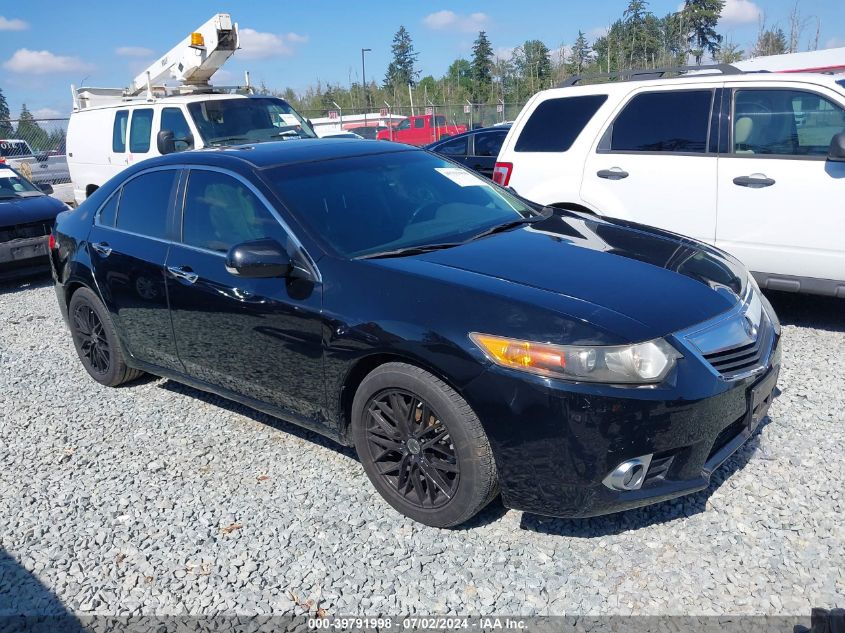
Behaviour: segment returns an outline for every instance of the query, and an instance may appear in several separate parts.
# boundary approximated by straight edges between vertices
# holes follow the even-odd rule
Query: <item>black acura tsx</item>
[[[546,515],[581,517],[609,513],[668,499],[707,488],[711,473],[748,439],[767,412],[780,364],[780,326],[774,311],[740,262],[716,248],[657,229],[534,204],[442,158],[416,148],[368,141],[323,139],[183,152],[145,161],[118,174],[77,209],[60,214],[50,243],[58,302],[83,365],[93,379],[111,387],[150,373],[210,391],[314,430],[355,448],[369,479],[389,504],[412,519],[434,526],[455,526],[475,515],[500,492],[505,506]]]

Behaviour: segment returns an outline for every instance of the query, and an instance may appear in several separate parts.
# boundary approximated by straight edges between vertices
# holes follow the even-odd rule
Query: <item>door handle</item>
[[[100,243],[92,243],[91,245],[92,249],[100,255],[104,257],[108,257],[112,252],[112,248],[105,241]]]
[[[195,283],[198,279],[198,274],[192,272],[189,268],[177,267],[167,267],[168,272],[174,277],[180,279],[184,280],[191,284]]]
[[[618,167],[614,167],[610,169],[603,169],[598,171],[597,176],[604,179],[615,180],[620,180],[628,177],[629,173]]]
[[[751,176],[742,176],[734,178],[733,182],[735,185],[752,188],[759,188],[768,187],[774,185],[776,181],[761,174],[755,174]]]

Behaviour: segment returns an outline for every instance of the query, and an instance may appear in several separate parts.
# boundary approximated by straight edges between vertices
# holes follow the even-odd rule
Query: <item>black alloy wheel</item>
[[[106,374],[110,368],[111,358],[110,346],[101,320],[94,310],[88,304],[77,305],[73,313],[74,330],[79,339],[80,355],[91,369],[100,374]]]
[[[460,468],[449,432],[431,406],[419,397],[403,389],[393,389],[378,394],[370,400],[367,406],[367,438],[372,458],[384,480],[409,503],[424,508],[434,509],[442,507],[454,497],[460,480]]]

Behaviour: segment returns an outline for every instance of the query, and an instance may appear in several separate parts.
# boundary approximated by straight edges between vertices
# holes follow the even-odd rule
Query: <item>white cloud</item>
[[[17,19],[8,19],[3,16],[0,16],[0,31],[18,31],[25,30],[29,28],[29,24],[23,20]]]
[[[136,46],[126,46],[122,47],[118,47],[115,52],[118,56],[127,57],[151,57],[154,55],[154,51],[148,48]]]
[[[726,26],[736,26],[758,22],[762,14],[762,10],[751,0],[726,0],[720,19],[720,24]]]
[[[839,38],[834,36],[825,42],[825,48],[836,48],[845,47],[845,39]]]
[[[459,14],[449,10],[442,10],[428,15],[423,19],[423,23],[428,27],[435,30],[457,30],[465,32],[472,32],[481,30],[486,26],[489,21],[489,16],[481,12],[477,12],[465,15]]]
[[[510,60],[512,57],[516,47],[499,47],[494,50],[494,57],[503,60]]]
[[[37,119],[49,119],[62,118],[67,115],[55,109],[47,107],[36,109],[31,111],[34,118]]]
[[[598,38],[606,36],[610,30],[608,26],[599,26],[592,28],[585,33],[586,37],[590,40],[594,40]]]
[[[16,73],[41,74],[79,72],[90,70],[92,66],[75,57],[57,55],[47,50],[35,51],[24,48],[16,51],[9,60],[3,63],[3,68]]]
[[[308,41],[308,37],[292,32],[285,34],[279,34],[260,32],[250,28],[241,28],[239,32],[240,42],[240,49],[238,56],[243,59],[258,59],[282,56],[290,56],[294,54],[296,46],[303,44]]]

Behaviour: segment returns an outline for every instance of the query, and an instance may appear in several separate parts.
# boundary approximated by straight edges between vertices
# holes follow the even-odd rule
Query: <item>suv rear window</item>
[[[516,152],[562,152],[568,150],[586,125],[607,99],[607,95],[589,95],[545,100],[536,108],[523,128],[514,148]]]
[[[706,153],[713,90],[698,90],[642,93],[636,96],[627,104],[610,129],[610,151],[635,152]],[[606,134],[601,147],[605,150]]]

